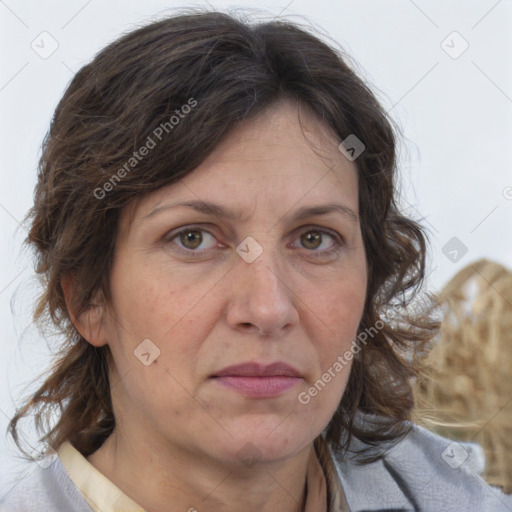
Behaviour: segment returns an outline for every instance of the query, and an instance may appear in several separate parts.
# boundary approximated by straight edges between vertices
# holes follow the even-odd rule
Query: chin
[[[214,444],[223,452],[218,455],[229,463],[242,464],[248,467],[252,467],[257,463],[269,463],[283,461],[293,456],[313,442],[314,438],[304,438],[305,429],[297,427],[292,429],[281,418],[280,423],[275,421],[270,422],[260,422],[238,427],[237,429],[228,429],[232,436],[226,435],[222,441]]]

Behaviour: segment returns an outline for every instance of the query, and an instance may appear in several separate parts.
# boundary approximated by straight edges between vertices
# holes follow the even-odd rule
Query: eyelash
[[[319,232],[322,236],[327,235],[333,240],[332,249],[319,251],[313,249],[309,251],[317,258],[324,258],[332,255],[340,250],[344,246],[345,242],[344,238],[336,232],[322,228],[318,228],[314,226],[307,226],[304,230],[299,233],[296,239],[299,239],[301,235],[311,232]],[[166,236],[163,241],[165,243],[171,243],[182,234],[194,230],[207,233],[214,238],[216,237],[209,231],[199,226],[191,225],[183,228],[178,231],[173,231]],[[194,258],[199,258],[205,255],[216,247],[202,250],[195,250],[186,248],[174,243],[178,250],[183,253]]]

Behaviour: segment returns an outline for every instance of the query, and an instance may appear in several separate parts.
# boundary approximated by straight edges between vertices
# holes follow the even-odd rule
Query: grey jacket
[[[505,495],[496,488],[486,485],[479,475],[483,468],[478,459],[478,453],[474,445],[455,443],[433,434],[415,425],[409,434],[387,453],[385,457],[377,462],[358,467],[348,456],[341,460],[334,459],[350,508],[352,512],[512,512],[512,495]],[[91,512],[90,507],[71,480],[57,456],[53,455],[44,464],[38,465],[0,500],[0,512]]]

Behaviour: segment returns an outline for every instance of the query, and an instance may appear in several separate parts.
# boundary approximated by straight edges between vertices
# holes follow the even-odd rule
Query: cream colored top
[[[77,450],[67,441],[61,445],[58,451],[58,455],[64,467],[72,480],[94,512],[146,512],[144,509],[123,493],[120,489],[98,470]]]
[[[58,450],[58,455],[64,467],[72,480],[94,512],[147,512],[143,508],[123,493],[118,487],[99,471],[77,450],[68,442],[64,442]],[[307,494],[304,512],[327,512],[327,486],[326,477],[317,457],[315,450],[312,450],[306,476]],[[342,492],[337,481],[332,488]],[[341,500],[344,502],[344,495]]]

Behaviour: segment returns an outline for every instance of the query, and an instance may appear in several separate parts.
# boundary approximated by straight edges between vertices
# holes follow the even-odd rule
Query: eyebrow
[[[173,208],[182,207],[188,207],[205,214],[212,215],[222,219],[233,220],[243,220],[243,215],[241,211],[230,209],[212,202],[195,200],[166,204],[154,209],[147,215],[143,218],[150,218],[162,212]],[[327,203],[327,204],[315,206],[305,206],[298,209],[292,216],[294,220],[301,220],[310,217],[329,214],[334,212],[340,213],[347,217],[352,221],[359,222],[359,216],[355,211],[346,205],[335,203]]]

